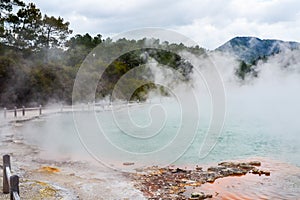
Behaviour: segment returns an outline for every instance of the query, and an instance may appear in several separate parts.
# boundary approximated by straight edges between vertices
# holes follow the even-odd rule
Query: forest
[[[99,45],[104,45],[107,54],[116,55],[122,50],[132,48],[132,46],[140,47],[148,39],[144,38],[139,40],[128,40],[124,38],[114,41],[110,38],[104,39],[100,33],[92,37],[89,33],[83,34],[75,34],[69,29],[70,23],[66,21],[61,17],[49,16],[46,14],[41,13],[40,9],[33,3],[26,4],[19,0],[1,0],[0,53],[0,107],[27,106],[33,106],[37,104],[43,104],[61,102],[68,104],[72,104],[72,91],[77,72],[85,58],[93,49]],[[198,47],[187,47],[182,44],[170,44],[167,42],[162,42],[157,39],[152,39],[157,48],[149,49],[141,49],[129,52],[121,56],[111,63],[103,75],[106,84],[101,86],[102,89],[97,90],[96,97],[100,99],[105,97],[110,94],[118,78],[134,67],[144,64],[148,61],[141,58],[141,54],[147,52],[148,57],[155,60],[159,63],[180,70],[188,81],[188,74],[192,72],[192,66],[175,53],[184,50],[194,53],[203,54],[205,50]],[[134,94],[132,98],[142,100],[146,98],[138,93],[145,93],[150,90],[157,87],[150,84],[139,88]],[[173,51],[161,50],[157,50],[166,46]]]
[[[77,72],[87,56],[98,46],[105,50],[105,54],[112,57],[127,49],[138,49],[126,53],[120,56],[111,63],[106,63],[103,60],[99,62],[109,65],[103,74],[101,83],[95,92],[96,100],[100,100],[106,97],[110,96],[116,83],[120,77],[130,70],[138,66],[146,64],[150,59],[154,60],[158,63],[172,68],[178,70],[184,77],[184,81],[189,81],[189,77],[193,70],[193,66],[188,62],[179,56],[179,52],[186,51],[198,55],[204,55],[206,50],[197,46],[188,47],[181,43],[180,44],[172,43],[153,38],[145,38],[137,40],[131,40],[122,38],[115,41],[110,38],[103,38],[100,33],[93,36],[89,33],[81,34],[77,34],[70,30],[70,22],[66,21],[61,17],[52,16],[42,13],[40,9],[33,3],[26,4],[20,0],[1,0],[0,9],[1,9],[0,18],[0,107],[28,106],[45,105],[48,103],[56,103],[71,104],[73,87]],[[147,93],[154,89],[160,90],[165,95],[169,94],[162,86],[158,86],[154,84],[146,84],[137,89],[129,100],[143,100],[147,99]],[[236,74],[243,80],[246,73],[251,72],[251,66],[241,62],[241,65]],[[143,44],[150,41],[151,41],[153,48],[143,48]],[[138,80],[130,80],[129,85],[138,85]]]

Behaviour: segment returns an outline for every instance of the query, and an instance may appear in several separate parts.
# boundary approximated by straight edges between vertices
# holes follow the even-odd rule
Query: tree
[[[87,33],[84,35],[82,35],[78,34],[70,39],[70,40],[66,42],[66,46],[73,49],[77,47],[78,46],[83,46],[88,49],[90,49],[90,50],[94,48],[98,45],[103,42],[101,33],[96,35],[98,36],[93,37]]]
[[[23,6],[21,7],[25,6],[25,3],[19,0],[0,0],[0,3],[1,17],[3,13],[4,15],[6,11],[9,12],[11,12],[13,8],[13,6]]]
[[[103,42],[102,37],[102,35],[98,34],[94,37],[90,36],[87,32],[85,35],[82,35],[78,34],[66,42],[66,47],[68,47],[68,49],[66,53],[67,58],[66,60],[66,64],[70,66],[74,66],[77,64],[81,64],[84,59],[91,51],[93,49],[98,45]]]
[[[41,10],[37,8],[35,4],[30,3],[27,5],[22,7],[15,13],[8,13],[5,19],[6,26],[3,30],[4,36],[4,42],[9,45],[15,47],[19,49],[29,49],[33,50],[48,49],[54,47],[60,47],[64,44],[65,40],[72,32],[69,28],[69,22],[64,22],[64,19],[60,17],[56,18],[53,16],[49,17],[46,15],[42,16]]]
[[[243,80],[246,78],[246,75],[253,71],[252,66],[251,64],[247,64],[243,61],[241,61],[239,67],[236,71],[236,75]]]
[[[21,8],[15,13],[9,13],[5,20],[5,25],[6,23],[4,34],[4,38],[3,42],[9,46],[13,46],[19,49],[34,49],[36,45],[39,29],[41,22],[41,11],[32,3],[30,3],[26,6]]]
[[[5,24],[7,17],[12,11],[14,6],[24,7],[25,5],[25,3],[19,0],[0,0],[0,37],[4,37],[5,29]]]
[[[64,22],[64,19],[60,17],[56,18],[53,16],[49,17],[45,14],[42,21],[41,29],[41,33],[39,36],[39,45],[40,45],[47,48],[48,49],[51,47],[57,47],[57,46],[61,47],[64,43],[69,34],[73,33],[72,32],[69,28],[70,23],[68,22]]]
[[[33,3],[29,3],[25,8],[21,8],[17,13],[17,17],[19,18],[19,27],[14,29],[15,36],[14,34],[15,43],[14,46],[18,47],[21,49],[35,49],[37,45],[37,40],[41,23],[42,17],[41,12]]]

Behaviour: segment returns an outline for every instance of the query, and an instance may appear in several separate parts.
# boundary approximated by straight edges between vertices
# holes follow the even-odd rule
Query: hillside
[[[287,49],[291,50],[300,49],[300,43],[294,42],[287,42],[279,40],[270,40],[268,39],[264,40],[254,37],[235,37],[221,46],[216,49],[216,51],[220,51],[232,54],[238,58],[236,59],[238,59],[245,62],[245,63],[250,64],[256,61],[256,60],[268,57],[268,56],[276,54]]]

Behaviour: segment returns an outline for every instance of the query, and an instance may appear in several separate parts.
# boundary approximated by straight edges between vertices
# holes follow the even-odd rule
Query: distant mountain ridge
[[[275,40],[267,39],[263,40],[255,37],[235,37],[216,49],[216,51],[220,51],[232,54],[236,56],[239,60],[243,61],[248,64],[250,64],[254,62],[259,59],[267,58],[267,57],[278,53],[287,49],[291,50],[300,49],[300,43],[294,42],[288,42],[279,40]]]

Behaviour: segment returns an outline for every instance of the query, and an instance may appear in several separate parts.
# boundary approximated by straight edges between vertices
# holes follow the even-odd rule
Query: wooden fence
[[[19,176],[17,175],[12,175],[11,170],[10,156],[8,155],[4,155],[3,158],[3,193],[6,194],[10,193],[10,200],[20,200],[19,191]]]
[[[14,107],[14,109],[10,109],[4,108],[3,111],[3,115],[4,119],[13,120],[20,118],[29,119],[41,116],[43,114],[50,114],[64,112],[72,112],[93,111],[102,111],[114,109],[121,109],[126,107],[129,106],[139,105],[139,102],[133,102],[135,101],[131,102],[127,102],[111,104],[112,103],[103,104],[105,103],[93,103],[70,105],[71,106],[65,105],[63,105],[55,107],[42,107],[42,105],[38,106],[40,107],[27,108],[24,106],[21,108]]]
[[[21,108],[14,107],[14,109],[6,110],[8,109],[4,108],[4,118],[7,118],[7,114],[9,113],[13,113],[13,114],[15,118],[18,117],[18,114],[22,114],[20,115],[24,117],[27,110],[28,111],[35,111],[36,109],[37,113],[37,114],[41,115],[42,113],[42,106],[40,105],[39,107],[29,108],[25,108],[24,106]]]

